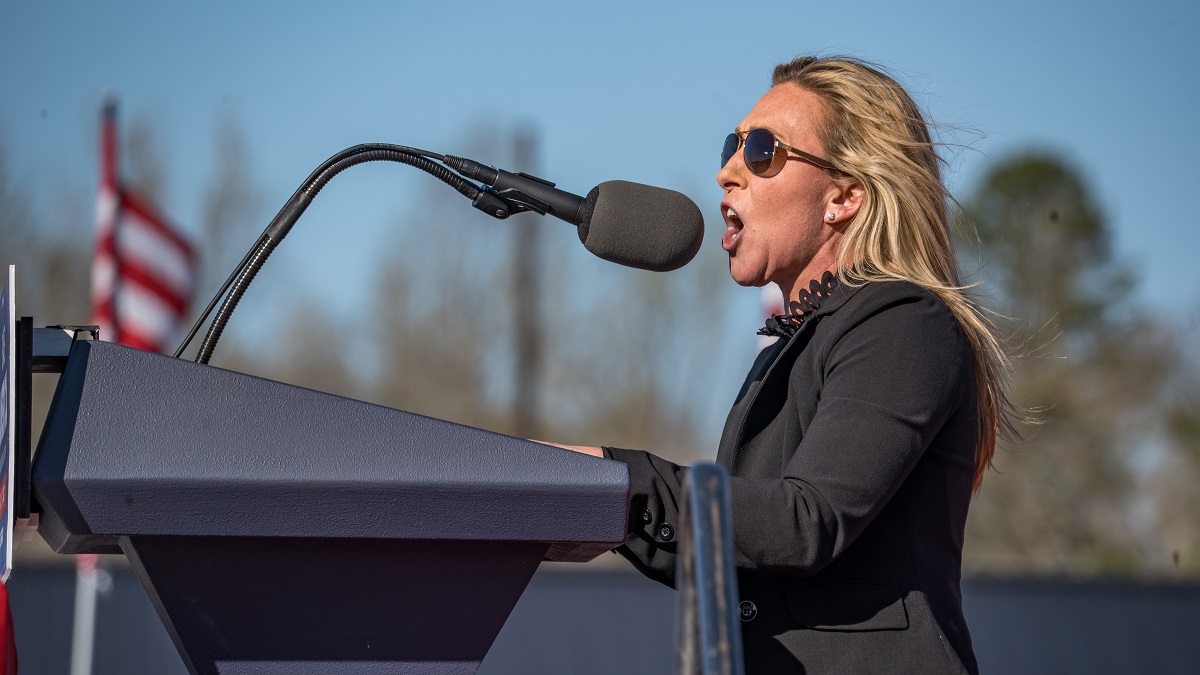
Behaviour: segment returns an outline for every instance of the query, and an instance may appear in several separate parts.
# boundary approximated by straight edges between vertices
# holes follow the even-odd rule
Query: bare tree
[[[198,288],[205,292],[215,291],[233,268],[257,231],[263,224],[263,202],[260,189],[253,178],[250,159],[244,136],[231,113],[226,112],[221,119],[215,140],[216,162],[213,174],[209,181],[203,206],[201,227],[202,257],[202,271]]]
[[[153,203],[162,205],[168,203],[167,187],[169,178],[168,159],[163,150],[157,125],[153,117],[146,113],[139,113],[127,124],[122,127],[119,174],[124,184],[132,188]]]

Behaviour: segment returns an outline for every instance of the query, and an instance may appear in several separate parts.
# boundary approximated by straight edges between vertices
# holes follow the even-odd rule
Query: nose
[[[739,187],[745,187],[746,181],[746,168],[740,146],[738,151],[733,154],[725,165],[723,165],[716,175],[716,179],[721,188],[727,191]]]

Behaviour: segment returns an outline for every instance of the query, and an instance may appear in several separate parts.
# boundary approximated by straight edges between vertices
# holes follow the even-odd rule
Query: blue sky
[[[679,189],[694,195],[707,214],[715,217],[719,196],[714,180],[719,144],[767,86],[771,66],[802,53],[849,53],[893,68],[947,130],[946,139],[967,146],[952,153],[951,187],[964,197],[991,163],[1026,147],[1049,147],[1068,157],[1090,182],[1115,231],[1117,250],[1141,270],[1139,297],[1200,335],[1200,274],[1192,257],[1200,247],[1200,223],[1190,199],[1197,183],[1200,42],[1194,36],[1200,17],[1195,2],[1041,2],[813,3],[613,2],[603,3],[207,2],[196,5],[156,2],[40,2],[10,0],[0,5],[0,136],[10,169],[43,201],[54,199],[53,181],[94,191],[97,117],[103,91],[118,93],[124,118],[151,117],[167,154],[170,176],[166,211],[187,228],[199,222],[202,189],[212,174],[214,133],[223,117],[232,117],[248,137],[251,167],[270,216],[315,166],[339,149],[367,141],[393,142],[444,152],[462,152],[469,132],[484,124],[500,133],[528,124],[540,132],[539,173],[579,193],[604,180],[625,179]],[[399,211],[420,212],[422,191],[445,188],[415,172],[397,167],[342,176],[322,205],[343,227],[288,243],[295,259],[326,263],[342,279],[331,293],[353,298],[365,263],[390,252],[348,241],[345,231],[378,240]],[[756,294],[745,292],[747,318],[757,315]],[[266,222],[246,224],[247,246]]]

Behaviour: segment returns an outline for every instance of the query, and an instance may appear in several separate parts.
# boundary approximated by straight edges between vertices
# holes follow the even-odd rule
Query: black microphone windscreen
[[[587,249],[600,258],[626,266],[661,272],[677,269],[688,263],[698,252],[703,238],[703,217],[695,203],[680,192],[624,181],[609,181],[599,185],[590,192],[582,208],[584,218],[578,229],[579,236]]]

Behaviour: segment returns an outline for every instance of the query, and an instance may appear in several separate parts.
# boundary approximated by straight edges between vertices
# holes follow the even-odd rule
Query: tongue
[[[722,248],[727,251],[732,251],[738,239],[739,229],[728,225],[722,239]]]

